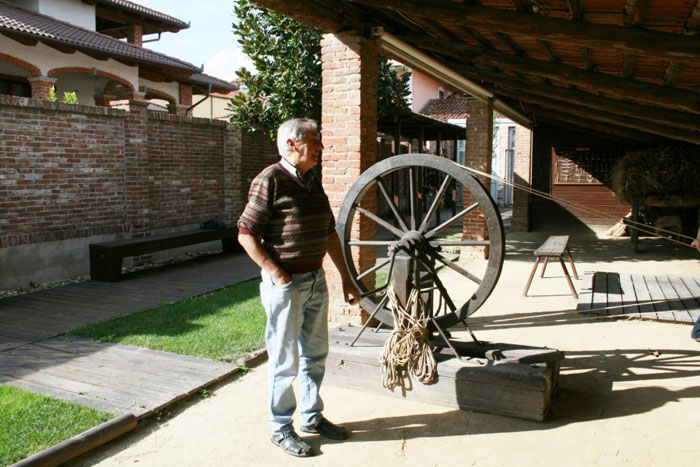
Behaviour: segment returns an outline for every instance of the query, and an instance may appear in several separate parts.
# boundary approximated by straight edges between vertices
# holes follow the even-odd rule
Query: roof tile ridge
[[[76,25],[59,19],[9,2],[4,0],[0,0],[0,2],[6,5],[23,11],[32,15],[39,16],[81,31],[99,36],[121,45],[126,45],[134,48],[138,50],[146,50],[150,53],[176,61],[193,68],[192,73],[194,74],[202,72],[203,68],[197,66],[193,64],[177,58],[153,50],[148,48],[142,47],[126,42],[118,40],[111,36]]]

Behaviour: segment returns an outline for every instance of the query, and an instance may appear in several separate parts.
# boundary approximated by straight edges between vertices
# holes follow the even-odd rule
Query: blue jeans
[[[268,355],[268,383],[270,410],[271,414],[270,423],[273,435],[293,430],[292,417],[297,405],[292,384],[298,375],[299,381],[299,388],[302,393],[299,402],[302,425],[311,425],[318,421],[324,406],[319,391],[325,372],[325,361],[328,354],[328,292],[323,269],[308,273],[294,274],[291,283],[276,287],[269,275],[263,270],[260,288],[261,299],[267,315],[266,340]]]

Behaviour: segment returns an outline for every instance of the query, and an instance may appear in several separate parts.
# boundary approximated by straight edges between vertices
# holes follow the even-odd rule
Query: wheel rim
[[[420,277],[426,274],[434,286],[434,294],[445,306],[444,311],[437,310],[435,319],[443,329],[464,320],[478,309],[494,289],[502,268],[505,246],[502,220],[495,204],[482,184],[462,167],[445,158],[423,154],[406,154],[386,159],[372,166],[359,177],[349,190],[338,214],[337,231],[341,240],[343,253],[352,279],[363,295],[360,305],[383,323],[391,325],[393,321],[391,313],[386,307],[386,286],[392,280],[394,260],[399,251],[410,256],[426,270]],[[458,227],[461,231],[464,218],[474,212],[483,213],[489,240],[476,240],[446,239],[443,234]],[[472,271],[452,261],[446,253],[440,250],[445,247],[474,248],[488,248],[489,254],[479,271]],[[461,185],[473,200],[472,204],[457,209],[457,214],[437,223],[443,196],[453,183]],[[387,256],[370,267],[360,268],[353,262],[353,251],[357,248],[387,248]],[[350,239],[354,220],[358,219],[374,223],[383,238],[359,241]],[[430,264],[446,267],[447,274],[457,274],[457,279],[464,279],[472,285],[467,297],[450,291],[442,273],[438,274]],[[417,176],[422,170],[428,170],[437,175],[438,182],[433,189],[415,187]],[[408,179],[398,198],[398,205],[387,189],[388,176]],[[372,194],[385,203],[386,212],[384,216],[361,205]],[[386,267],[390,269],[385,281],[385,287],[378,287],[369,283],[375,273]]]

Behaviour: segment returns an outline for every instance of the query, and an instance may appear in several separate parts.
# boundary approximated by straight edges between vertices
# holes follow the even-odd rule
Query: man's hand
[[[700,239],[695,239],[691,244],[691,246],[695,246],[698,250],[699,253],[700,251]]]
[[[292,280],[292,276],[281,268],[277,268],[274,274],[270,274],[274,284],[279,286],[288,284]]]
[[[361,294],[359,290],[349,278],[343,280],[342,284],[344,296],[345,301],[350,304],[353,305],[359,304],[361,298]]]

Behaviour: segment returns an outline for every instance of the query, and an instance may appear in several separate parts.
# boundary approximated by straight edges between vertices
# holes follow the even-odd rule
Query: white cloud
[[[249,70],[255,71],[255,67],[249,57],[242,53],[240,47],[233,47],[225,49],[221,49],[205,61],[204,66],[204,73],[229,81],[236,79],[236,70],[242,67],[246,67]]]

